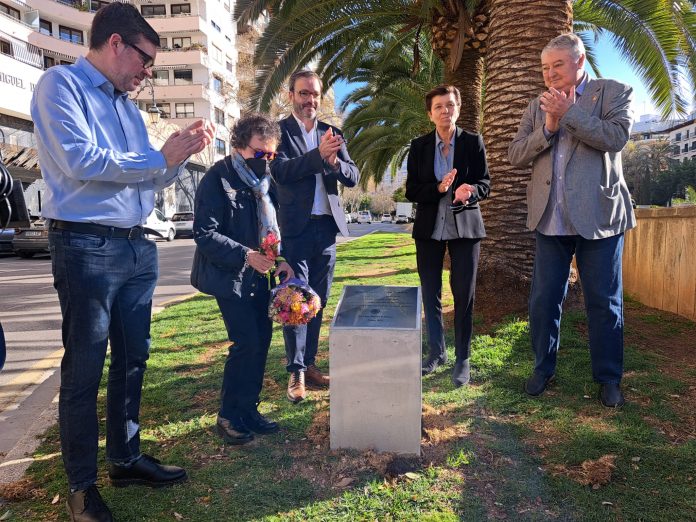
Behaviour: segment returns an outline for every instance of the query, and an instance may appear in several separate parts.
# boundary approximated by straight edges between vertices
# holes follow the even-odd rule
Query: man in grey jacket
[[[509,160],[513,165],[522,166],[532,163],[532,176],[527,188],[528,227],[536,233],[536,253],[529,307],[531,341],[535,357],[535,370],[525,384],[525,392],[533,396],[541,395],[554,377],[557,352],[559,347],[562,306],[567,290],[571,260],[575,254],[584,294],[587,313],[593,377],[600,385],[600,400],[606,407],[621,407],[625,401],[620,387],[623,370],[623,313],[622,254],[625,231],[636,226],[628,189],[622,173],[620,152],[628,141],[632,118],[631,106],[632,88],[612,80],[591,80],[584,70],[585,50],[581,40],[575,34],[563,34],[550,41],[541,53],[543,76],[548,90],[530,102],[523,116],[516,136],[509,147]]]

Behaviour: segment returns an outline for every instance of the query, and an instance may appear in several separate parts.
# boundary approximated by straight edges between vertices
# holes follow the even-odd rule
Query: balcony
[[[18,61],[43,70],[43,52],[39,47],[18,39],[0,30],[0,38],[8,44],[8,46],[3,45],[2,53],[13,58]]]
[[[70,26],[81,29],[86,31],[90,27],[93,17],[93,13],[86,7],[81,7],[81,2],[72,2],[69,0],[30,0],[32,9],[37,9],[43,15],[47,15],[52,22]]]
[[[208,61],[207,55],[203,49],[197,49],[189,48],[181,49],[163,48],[158,51],[156,59],[156,64],[155,68],[162,67],[167,67],[177,65],[195,65],[200,64],[207,67]]]
[[[49,35],[36,31],[29,35],[28,39],[30,43],[43,49],[47,49],[66,56],[76,58],[80,56],[84,56],[88,50],[87,46],[64,40],[52,35]]]
[[[168,16],[159,18],[148,18],[148,22],[160,36],[164,36],[168,34],[177,33],[205,33],[207,28],[204,20],[198,16],[176,16],[174,17]]]
[[[207,90],[207,85],[199,83],[194,83],[186,85],[154,85],[155,99],[163,99],[171,102],[175,101],[192,101],[198,99],[208,99]],[[136,98],[140,101],[150,101],[152,97],[148,89],[144,89]]]

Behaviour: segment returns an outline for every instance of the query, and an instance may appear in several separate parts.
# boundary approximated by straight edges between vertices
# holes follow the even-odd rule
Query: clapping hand
[[[438,185],[438,190],[440,193],[444,193],[448,191],[456,176],[457,170],[458,169],[454,168],[445,175]]]
[[[174,132],[167,140],[161,149],[166,161],[167,167],[173,167],[180,164],[193,154],[199,153],[212,142],[215,130],[213,125],[209,122],[202,120],[198,120],[182,130]]]
[[[337,154],[343,143],[343,138],[339,135],[334,135],[331,126],[320,139],[319,150],[321,156],[330,166],[335,167],[338,163]]]
[[[453,203],[458,203],[465,204],[470,197],[475,194],[475,187],[469,184],[463,183],[456,189],[453,200]]]
[[[575,102],[575,89],[572,88],[569,95],[552,87],[548,91],[542,94],[540,100],[540,109],[546,113],[546,119],[545,123],[546,129],[550,132],[556,132],[559,130],[560,120]]]

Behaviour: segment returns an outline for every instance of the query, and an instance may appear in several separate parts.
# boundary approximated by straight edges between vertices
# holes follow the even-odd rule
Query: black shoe
[[[113,518],[112,514],[102,499],[100,494],[96,485],[92,485],[84,490],[80,490],[70,493],[66,505],[68,514],[72,522],[112,522]]]
[[[470,366],[469,359],[464,359],[462,360],[457,360],[454,367],[452,375],[452,381],[455,387],[460,387],[469,383],[470,379]]]
[[[247,426],[238,415],[235,415],[233,419],[227,419],[220,416],[217,417],[216,428],[218,435],[222,437],[225,443],[233,445],[241,445],[252,441],[254,437]]]
[[[268,419],[261,414],[255,409],[241,414],[241,419],[247,428],[253,432],[259,434],[269,434],[279,431],[279,424]]]
[[[146,454],[142,454],[140,458],[133,463],[127,466],[117,465],[112,464],[109,471],[109,475],[112,485],[116,487],[122,487],[132,485],[144,485],[157,488],[168,486],[186,481],[188,479],[185,469],[176,466],[162,465],[160,461]]]
[[[524,390],[528,395],[533,396],[538,396],[542,394],[554,379],[555,375],[548,376],[544,376],[536,372],[534,372],[530,378],[526,382],[524,386]]]
[[[438,357],[429,357],[424,361],[422,365],[422,375],[427,375],[435,371],[439,366],[444,365],[447,361],[446,354]]]
[[[600,384],[600,402],[604,407],[619,408],[625,404],[625,399],[619,384],[615,383],[608,384]]]

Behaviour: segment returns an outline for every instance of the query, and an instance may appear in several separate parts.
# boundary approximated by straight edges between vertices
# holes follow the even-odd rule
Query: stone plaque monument
[[[407,454],[420,454],[421,424],[421,296],[419,287],[377,286],[345,286],[332,323],[330,333],[330,445],[332,449],[342,448],[369,449]]]

